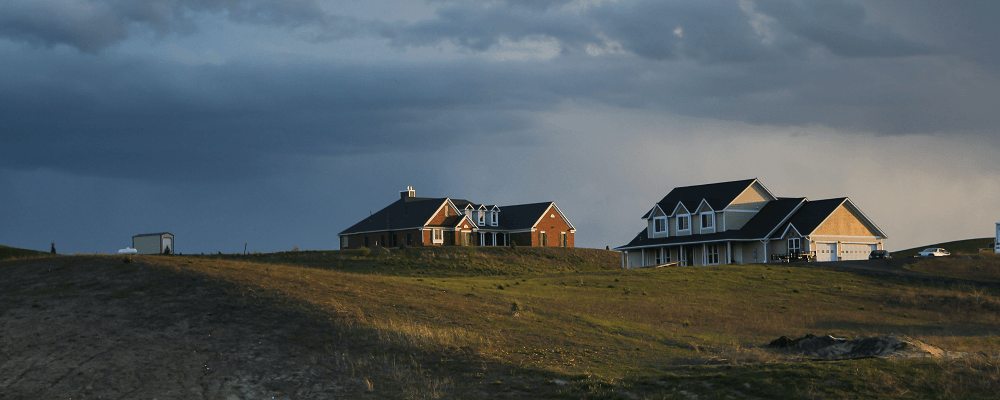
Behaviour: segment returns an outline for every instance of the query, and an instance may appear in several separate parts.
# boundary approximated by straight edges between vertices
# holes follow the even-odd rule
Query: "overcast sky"
[[[47,251],[52,240],[61,253],[112,253],[131,244],[131,235],[171,231],[181,253],[261,251],[338,248],[337,233],[397,199],[399,191],[412,184],[418,196],[459,198],[500,205],[555,201],[575,224],[579,248],[625,245],[644,225],[639,217],[673,187],[757,177],[775,195],[819,199],[848,196],[890,236],[885,247],[894,250],[959,239],[991,236],[1000,217],[1000,3],[984,1],[849,1],[845,0],[725,1],[502,0],[498,1],[400,0],[9,0],[0,3],[0,244]]]

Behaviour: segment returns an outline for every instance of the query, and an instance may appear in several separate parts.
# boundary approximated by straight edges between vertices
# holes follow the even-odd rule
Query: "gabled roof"
[[[758,239],[764,239],[778,228],[790,215],[800,205],[810,203],[804,198],[779,198],[778,200],[770,201],[739,230],[745,234],[747,238]]]
[[[814,231],[842,204],[848,199],[846,197],[811,201],[804,204],[780,230],[776,231],[772,234],[772,238],[779,237],[784,231],[788,224],[794,224],[798,232],[804,235],[809,235]]]
[[[422,227],[448,199],[444,198],[420,198],[415,197],[398,200],[345,230],[340,233],[341,235],[354,233],[392,230]]]
[[[674,210],[678,202],[683,203],[688,211],[697,209],[702,200],[706,200],[713,210],[722,210],[733,201],[756,181],[756,179],[747,179],[744,180],[716,183],[682,187],[675,188],[657,203],[664,210],[669,209]]]
[[[849,198],[845,197],[827,199],[808,202],[784,225],[793,224],[798,231],[803,235],[810,235],[838,209],[842,205],[849,208],[855,212],[860,216],[860,222],[877,232],[877,234],[883,238],[887,238],[884,232],[867,217]],[[786,229],[783,227],[780,232],[775,233],[779,235]]]
[[[532,228],[553,202],[538,203],[508,206],[504,206],[500,207],[498,226],[499,228],[513,230],[528,229]]]

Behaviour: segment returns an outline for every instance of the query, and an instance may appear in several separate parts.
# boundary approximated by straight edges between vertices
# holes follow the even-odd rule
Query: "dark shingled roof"
[[[424,223],[428,221],[447,199],[443,198],[421,198],[416,197],[398,200],[354,225],[341,232],[341,235],[361,232],[380,231],[422,227]]]
[[[781,199],[769,202],[752,218],[739,230],[745,234],[747,238],[756,239],[763,239],[772,231],[798,206],[804,202],[809,203],[805,198],[779,198]]]
[[[840,198],[836,198],[812,201],[805,203],[795,214],[791,219],[772,235],[772,239],[782,234],[789,224],[793,224],[800,234],[807,235],[813,231],[841,205],[848,199],[845,196]]]
[[[434,214],[447,199],[443,198],[409,198],[399,200],[382,209],[340,233],[340,235],[367,232],[417,228],[422,227]],[[512,230],[529,229],[538,221],[553,202],[538,203],[506,206],[499,206],[498,226],[476,226],[482,229],[493,229]],[[452,199],[452,203],[461,211],[470,204],[478,208],[478,204],[462,199]],[[438,226],[454,226],[462,217],[462,213],[446,219],[443,224]]]
[[[636,247],[665,245],[681,243],[704,242],[727,240],[758,240],[763,239],[773,230],[800,204],[808,201],[804,198],[782,198],[769,202],[739,230],[730,230],[716,233],[674,236],[659,238],[648,238],[647,229],[643,229],[635,238],[626,245],[620,247],[617,249]]]
[[[538,203],[507,206],[501,206],[499,215],[498,228],[510,230],[529,229],[536,223],[553,202]]]
[[[704,198],[715,211],[721,210],[727,206],[757,179],[744,180],[680,187],[675,188],[657,203],[665,213],[671,213],[679,201],[691,212],[694,212]],[[648,218],[649,211],[642,218]]]

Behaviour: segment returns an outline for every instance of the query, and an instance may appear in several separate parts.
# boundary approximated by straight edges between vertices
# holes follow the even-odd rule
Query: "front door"
[[[689,246],[686,246],[683,250],[685,255],[686,265],[694,265],[693,258],[694,260],[693,247]]]

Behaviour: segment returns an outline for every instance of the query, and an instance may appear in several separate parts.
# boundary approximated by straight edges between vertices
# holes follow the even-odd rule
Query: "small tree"
[[[171,250],[169,245],[165,247],[163,253],[164,255],[168,255],[171,254]]]
[[[52,254],[56,254],[56,250],[54,244],[54,240],[51,244],[51,248],[50,253]]]

